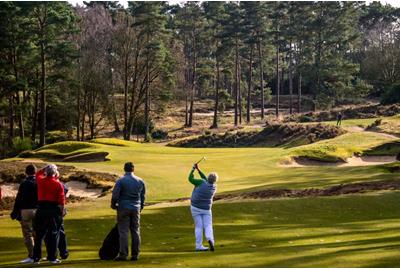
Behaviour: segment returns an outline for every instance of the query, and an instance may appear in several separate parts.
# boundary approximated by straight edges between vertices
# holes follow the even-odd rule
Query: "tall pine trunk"
[[[261,98],[261,119],[264,119],[265,111],[264,112],[265,102],[264,86],[263,69],[263,65],[262,48],[261,39],[259,39],[258,42],[258,50],[260,65],[260,80]]]
[[[8,142],[10,146],[12,145],[14,136],[14,109],[13,98],[13,94],[9,94],[9,111],[8,115],[9,127],[9,142]]]
[[[302,94],[301,90],[302,92],[302,76],[300,72],[299,71],[298,77],[299,75],[298,80],[298,113],[301,113],[301,106]]]
[[[149,90],[150,84],[150,80],[149,75],[150,77],[149,63],[150,59],[149,58],[149,34],[147,31],[147,43],[146,41],[147,47],[146,66],[146,83],[145,102],[145,129],[144,140],[147,141],[149,140],[148,136],[149,132],[149,120],[150,100],[150,88]]]
[[[128,140],[128,55],[125,55],[124,64],[124,125],[123,134],[124,140]]]
[[[36,86],[36,87],[34,95],[34,103],[32,115],[31,135],[31,137],[32,142],[35,142],[36,138],[37,121],[38,113],[39,98],[39,94],[40,88],[38,83]],[[39,78],[39,71],[40,70],[36,69],[36,79],[38,82]]]
[[[239,70],[238,87],[238,104],[239,112],[239,123],[241,126],[242,122],[242,102],[241,85],[241,70],[240,57],[239,59]]]
[[[235,91],[234,118],[234,125],[237,126],[238,124],[238,112],[239,94],[239,65],[238,60],[239,56],[238,43],[238,37],[236,37],[235,48]]]
[[[292,98],[293,92],[293,67],[292,50],[292,43],[290,40],[289,62],[289,67],[288,71],[289,71],[288,77],[289,81],[289,111],[291,115],[293,112],[293,102]]]
[[[192,77],[190,97],[190,107],[189,116],[188,127],[192,127],[193,121],[194,101],[194,96],[196,85],[196,67],[197,63],[196,46],[196,40],[194,32],[193,34],[193,53],[192,72]]]
[[[217,57],[216,59],[216,73],[217,73],[216,77],[215,94],[214,114],[213,121],[211,128],[218,128],[218,116],[219,98],[219,92],[220,78],[219,61]]]
[[[279,38],[277,38],[276,56],[276,117],[279,117],[279,112],[280,94],[280,78],[279,61],[280,56],[279,47]]]
[[[39,146],[41,146],[45,145],[46,122],[46,73],[45,60],[46,62],[45,55],[45,46],[43,40],[40,44],[41,64],[41,83],[40,104],[40,119],[41,117],[40,126],[40,135]]]
[[[247,103],[247,110],[246,119],[247,123],[250,123],[251,119],[250,110],[251,112],[251,101],[252,83],[252,74],[253,56],[253,45],[251,45],[250,55],[249,70],[249,79],[248,84]]]

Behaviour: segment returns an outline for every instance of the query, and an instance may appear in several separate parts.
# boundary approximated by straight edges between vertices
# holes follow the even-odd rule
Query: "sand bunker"
[[[103,190],[100,188],[87,188],[88,184],[81,182],[75,181],[71,181],[66,184],[67,185],[69,190],[67,196],[67,197],[71,196],[81,198],[91,198],[89,199],[97,198],[103,195]],[[9,183],[5,184],[2,184],[1,187],[2,193],[2,197],[8,197],[15,198],[18,190],[19,184],[13,183]]]
[[[392,163],[397,161],[395,156],[366,156],[358,157],[354,156],[347,159],[346,162],[326,162],[313,160],[303,157],[297,157],[293,158],[290,162],[284,164],[280,164],[281,167],[297,167],[322,166],[345,167],[369,166],[376,165]]]
[[[11,183],[7,183],[9,184],[3,184],[1,185],[1,189],[2,197],[16,197],[17,191],[18,193],[19,184]]]

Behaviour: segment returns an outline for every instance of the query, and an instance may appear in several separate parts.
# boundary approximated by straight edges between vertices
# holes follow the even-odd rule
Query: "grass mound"
[[[93,162],[104,161],[109,160],[105,157],[110,153],[106,152],[90,152],[88,153],[84,153],[78,154],[71,156],[65,157],[63,160],[63,162]]]
[[[208,134],[171,143],[170,146],[187,147],[201,148],[208,147],[247,147],[251,146],[264,147],[282,146],[291,147],[308,144],[325,139],[333,138],[345,133],[345,131],[339,127],[321,124],[313,125],[289,124],[268,124],[262,131],[247,131],[227,132],[223,134]]]
[[[32,151],[25,151],[20,154],[19,157],[24,158],[41,158],[50,160],[61,161],[69,157],[78,155],[83,154],[94,153],[98,147],[98,146],[92,143],[84,142],[67,141],[65,142],[61,142],[48,145],[42,147],[36,150]]]
[[[91,142],[99,144],[109,145],[114,146],[132,146],[132,143],[124,140],[112,138],[97,138],[99,139],[95,139],[91,140]]]
[[[368,155],[373,155],[377,156],[384,155],[398,155],[400,152],[400,141],[393,141],[395,142],[391,142],[380,145],[372,148],[365,151],[364,152],[363,154]]]
[[[396,115],[396,116],[385,118],[380,118],[367,127],[367,130],[373,131],[386,133],[398,136],[400,136],[400,115]]]
[[[313,144],[299,147],[294,150],[290,153],[290,156],[307,158],[313,160],[329,162],[345,162],[346,160],[354,155],[360,155],[366,152],[370,151],[374,152],[372,149],[383,147],[382,145],[389,143],[393,143],[394,140],[386,137],[381,136],[378,134],[367,132],[363,132],[361,133],[348,133],[330,140],[321,141]],[[376,149],[375,153],[379,153]]]

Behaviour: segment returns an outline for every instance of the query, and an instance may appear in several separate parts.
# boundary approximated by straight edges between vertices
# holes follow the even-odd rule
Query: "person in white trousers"
[[[195,186],[192,193],[191,200],[191,211],[192,215],[195,225],[196,251],[208,251],[206,250],[214,251],[215,247],[215,243],[214,239],[212,223],[212,213],[211,209],[213,200],[216,190],[216,183],[218,179],[218,175],[214,172],[210,173],[208,177],[200,170],[197,164],[195,164],[192,169],[189,175],[189,182]],[[209,245],[209,248],[203,246],[203,230]],[[201,178],[202,179],[194,179],[194,171],[197,170]]]

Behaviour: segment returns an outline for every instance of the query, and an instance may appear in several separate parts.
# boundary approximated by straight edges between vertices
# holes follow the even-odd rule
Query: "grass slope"
[[[400,210],[398,206],[400,202],[400,192],[384,192],[366,195],[319,198],[285,199],[224,203],[215,203],[214,208],[214,226],[216,241],[216,253],[193,253],[194,241],[192,219],[187,205],[166,207],[154,206],[145,209],[142,216],[142,254],[139,262],[103,262],[97,259],[97,253],[103,239],[115,222],[115,214],[109,207],[109,197],[95,202],[87,202],[80,206],[71,206],[65,222],[65,227],[69,238],[70,258],[58,266],[63,267],[240,267],[400,267]],[[1,234],[0,239],[0,266],[9,266],[25,256],[25,250],[18,223],[6,217],[0,217]],[[10,250],[4,248],[13,246]],[[49,266],[45,263],[39,266]]]

